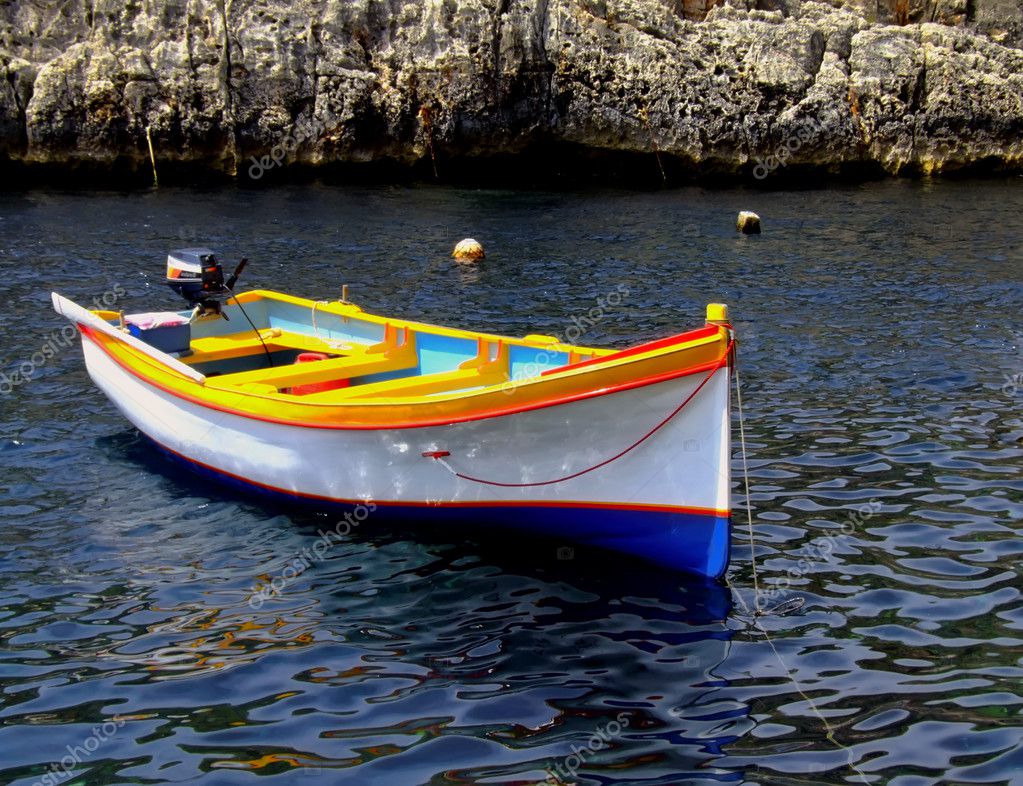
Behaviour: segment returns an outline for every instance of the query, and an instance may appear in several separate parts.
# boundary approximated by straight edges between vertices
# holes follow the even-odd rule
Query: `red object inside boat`
[[[312,383],[304,385],[297,385],[292,387],[290,391],[292,395],[305,395],[325,391],[346,388],[350,386],[350,380],[346,378],[317,383]],[[312,352],[306,352],[298,355],[294,363],[298,364],[312,362],[329,359],[330,356],[322,353]]]

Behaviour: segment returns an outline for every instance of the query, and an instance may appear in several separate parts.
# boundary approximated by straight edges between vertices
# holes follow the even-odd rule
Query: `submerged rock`
[[[416,0],[248,0],[225,3],[167,0],[127,5],[106,0],[77,0],[45,5],[15,0],[0,8],[0,155],[13,162],[110,165],[148,171],[147,125],[163,174],[167,163],[190,163],[246,178],[295,162],[312,165],[388,161],[403,165],[429,160],[442,177],[447,161],[549,149],[654,155],[658,166],[698,172],[748,172],[763,180],[790,166],[825,167],[876,165],[890,172],[944,170],[980,162],[1017,167],[1023,154],[1023,12],[1007,0],[953,0],[948,4],[893,0],[890,8],[864,0],[752,0],[715,5],[713,0]]]

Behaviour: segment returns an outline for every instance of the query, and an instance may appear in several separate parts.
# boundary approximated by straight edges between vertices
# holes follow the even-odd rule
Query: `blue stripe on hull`
[[[668,567],[711,578],[719,578],[727,568],[730,549],[730,522],[729,517],[658,511],[588,508],[548,507],[538,505],[526,507],[460,509],[468,517],[489,522],[499,518],[502,526],[544,537],[556,537],[632,555]],[[458,509],[440,509],[446,514]]]
[[[381,504],[372,516],[435,525],[479,525],[526,533],[546,538],[559,538],[635,556],[663,566],[714,579],[719,578],[727,568],[730,550],[730,517],[664,511],[555,507],[540,504],[526,506],[434,507]],[[349,503],[317,499],[266,488],[194,463],[153,443],[164,455],[198,473],[240,490],[249,495],[258,495],[277,502],[284,501],[318,509],[329,509],[343,513],[353,511],[355,506]]]

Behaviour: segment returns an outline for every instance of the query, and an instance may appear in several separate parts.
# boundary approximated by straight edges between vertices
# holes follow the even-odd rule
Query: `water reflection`
[[[1023,371],[1019,192],[1002,182],[976,186],[889,184],[814,192],[757,194],[694,189],[654,194],[519,194],[431,189],[332,189],[313,186],[268,191],[0,196],[0,251],[8,260],[0,355],[12,363],[60,322],[47,308],[48,284],[85,300],[121,281],[135,308],[164,296],[160,260],[185,226],[229,257],[251,256],[251,286],[293,286],[300,295],[333,296],[344,281],[365,308],[514,334],[557,333],[601,294],[623,283],[631,295],[585,338],[614,346],[666,334],[699,318],[707,301],[729,301],[741,329],[758,579],[781,599],[805,597],[801,613],[761,619],[770,642],[721,588],[687,586],[655,570],[576,549],[573,560],[558,560],[557,544],[495,540],[381,524],[362,528],[257,609],[250,603],[256,583],[276,575],[329,518],[263,506],[208,485],[158,459],[93,390],[74,352],[56,357],[0,405],[0,780],[28,786],[106,722],[123,725],[71,768],[82,783],[171,782],[251,783],[255,773],[283,784],[529,784],[541,782],[622,714],[629,722],[564,783],[661,785],[728,782],[821,784],[868,780],[899,785],[1012,782],[1021,763],[1023,615],[1020,590],[1023,397],[1006,391],[1006,381]],[[446,255],[468,227],[492,252],[470,282]],[[737,528],[731,581],[743,602],[753,602],[753,584],[745,526]],[[766,234],[752,240],[734,237],[734,210],[741,206],[765,215]]]
[[[551,776],[610,778],[636,767],[663,775],[728,773],[714,764],[725,745],[749,729],[746,706],[727,696],[728,681],[718,671],[730,648],[730,593],[717,583],[680,583],[678,576],[599,552],[577,548],[567,562],[563,550],[481,539],[454,544],[440,532],[410,534],[407,527],[362,528],[256,611],[248,602],[255,573],[302,550],[325,522],[316,512],[286,514],[237,501],[156,455],[134,432],[121,432],[94,445],[120,473],[145,472],[149,503],[118,504],[118,518],[95,514],[83,536],[93,550],[103,550],[129,577],[117,592],[79,605],[80,642],[61,645],[60,656],[102,664],[75,678],[89,698],[93,719],[117,718],[136,742],[139,756],[170,741],[199,769],[293,773],[365,783],[430,776],[441,760],[452,783],[478,783],[500,776],[538,782]],[[10,721],[46,718],[59,700],[68,733],[83,707],[66,704],[67,684],[18,705]],[[53,638],[73,639],[70,629],[28,633],[23,619],[18,644],[54,645]],[[161,508],[152,501],[190,499],[193,514],[168,516],[152,529]],[[580,747],[614,722],[621,732],[579,758]],[[225,514],[240,507],[246,514],[242,522]],[[21,663],[49,663],[21,653]],[[100,616],[107,635],[95,629]]]

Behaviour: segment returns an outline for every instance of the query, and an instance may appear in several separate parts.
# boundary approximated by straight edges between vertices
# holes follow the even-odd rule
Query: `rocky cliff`
[[[764,179],[785,167],[877,165],[890,172],[947,170],[980,163],[1017,167],[1023,152],[1023,0],[706,0],[155,0],[5,0],[0,12],[0,161],[41,165],[149,168],[147,129],[161,169],[185,162],[245,178],[287,165],[391,161],[401,165],[528,153],[538,148],[642,155],[673,171],[745,172]]]

